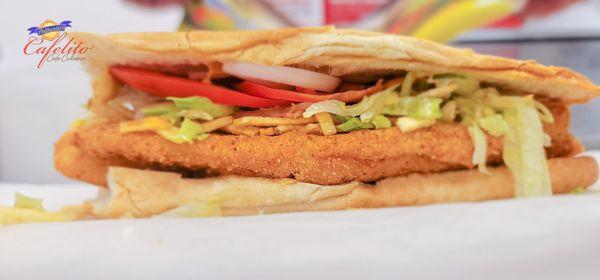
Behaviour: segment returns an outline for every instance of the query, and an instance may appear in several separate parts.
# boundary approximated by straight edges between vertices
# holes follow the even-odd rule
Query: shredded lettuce
[[[469,131],[475,147],[473,158],[473,163],[478,165],[480,170],[485,169],[485,159],[484,155],[487,145],[482,129],[495,137],[504,136],[503,160],[515,178],[516,184],[515,188],[517,197],[526,197],[552,194],[552,190],[544,148],[550,144],[550,137],[543,132],[542,120],[549,122],[553,121],[551,112],[544,106],[534,100],[532,96],[502,96],[495,88],[486,88],[475,91],[468,96],[457,98],[459,114],[464,124],[469,126]]]
[[[467,125],[471,125],[473,121],[495,114],[496,111],[490,106],[486,105],[483,99],[477,98],[457,98],[456,100],[458,104],[459,113],[463,120]]]
[[[342,116],[333,114],[333,118],[336,122],[341,123],[343,123],[347,121],[353,117],[347,116]]]
[[[156,131],[160,135],[169,140],[176,143],[190,143],[196,140],[202,140],[208,137],[204,130],[200,124],[187,118],[185,118],[181,125],[179,129],[173,129]]]
[[[437,119],[441,117],[442,113],[440,107],[443,100],[440,98],[407,96],[403,97],[399,96],[395,90],[398,85],[395,85],[377,93],[371,96],[365,97],[358,103],[353,105],[347,105],[342,102],[334,100],[329,100],[315,103],[305,110],[303,116],[307,118],[321,112],[328,112],[340,116],[358,116],[362,122],[370,122],[378,115],[403,116],[407,116],[415,118],[422,118]]]
[[[479,119],[478,122],[479,126],[490,134],[495,137],[499,137],[503,135],[507,132],[509,128],[507,123],[505,122],[503,117],[499,114],[495,114]]]
[[[376,129],[380,129],[389,128],[392,126],[391,121],[386,117],[382,115],[376,115],[371,122],[375,127]]]
[[[218,104],[213,103],[211,100],[205,97],[190,97],[182,98],[170,97],[165,99],[172,101],[176,108],[180,109],[189,110],[203,111],[207,113],[214,118],[230,115],[234,113],[236,109],[235,107]]]
[[[421,118],[405,117],[399,117],[396,122],[396,126],[400,128],[401,131],[405,133],[413,131],[422,128],[431,126],[435,124],[436,120],[434,119]]]
[[[550,147],[552,144],[552,140],[550,136],[546,133],[544,133],[544,147]]]
[[[61,222],[82,219],[81,214],[74,212],[65,211],[53,212],[49,212],[32,209],[12,207],[0,206],[0,225],[9,225],[23,223],[46,222]]]
[[[475,79],[459,74],[446,73],[444,74],[437,74],[432,77],[433,81],[438,87],[442,85],[454,84],[457,88],[453,91],[462,96],[466,96],[470,95],[478,90],[479,90],[480,86],[479,81]]]
[[[162,103],[156,105],[150,106],[142,109],[142,112],[145,117],[159,116],[166,119],[172,124],[177,124],[180,119],[180,110],[176,108],[173,104]]]
[[[441,109],[442,115],[443,116],[439,119],[445,122],[452,122],[455,120],[457,113],[458,108],[457,106],[457,102],[454,100],[450,100],[452,101],[448,101]]]
[[[0,206],[0,225],[9,225],[22,223],[45,222],[53,222],[70,221],[84,218],[85,214],[83,210],[83,206],[71,207],[66,207],[56,212],[47,212],[42,205],[43,204],[42,200],[33,198],[17,193],[15,195],[15,202],[13,207]]]
[[[192,97],[182,98],[170,97],[166,99],[171,103],[161,103],[141,109],[145,117],[144,119],[122,123],[120,127],[123,133],[138,131],[153,131],[157,133],[167,140],[177,143],[190,143],[196,140],[202,140],[209,136],[204,130],[201,124],[197,123],[195,120],[211,121],[215,118],[230,115],[236,111],[237,107],[216,104],[207,98],[203,97]]]
[[[522,98],[522,102],[517,102],[515,107],[504,109],[503,116],[509,127],[504,139],[503,156],[504,162],[512,172],[516,182],[516,197],[526,197],[546,195],[552,195],[552,189],[547,160],[545,155],[544,146],[544,133],[541,121],[538,113],[534,105],[526,98]]]
[[[587,189],[584,187],[578,187],[576,188],[571,191],[570,190],[570,194],[582,194],[587,192]]]
[[[143,112],[145,116],[158,116],[168,114],[176,110],[176,107],[172,104],[158,104],[158,105],[147,107],[143,109]]]
[[[360,114],[361,121],[368,122],[372,120],[375,116],[381,114],[389,104],[392,104],[400,100],[395,90],[399,85],[395,85],[384,90],[378,93],[366,98],[368,101],[365,106],[365,110]]]
[[[148,117],[141,120],[120,123],[120,132],[124,133],[146,131],[153,131],[168,140],[177,143],[190,143],[196,140],[202,140],[208,137],[203,128],[202,125],[186,117],[181,123],[179,128],[176,127],[163,118],[159,117]]]
[[[452,94],[458,87],[455,83],[451,83],[450,84],[436,87],[428,90],[419,94],[418,97],[430,97],[446,99],[450,98]]]
[[[488,144],[487,141],[486,136],[482,130],[476,125],[472,125],[468,127],[468,131],[471,138],[474,146],[474,150],[472,158],[472,163],[476,165],[480,172],[487,174],[489,173],[486,166],[487,148]]]
[[[330,100],[314,103],[305,110],[302,117],[309,118],[318,113],[325,112],[331,113],[340,116],[360,116],[360,119],[365,122],[369,122],[374,117],[382,112],[388,104],[397,102],[399,98],[395,90],[399,85],[397,84],[370,96],[364,97],[360,102],[353,105],[347,105],[343,102],[335,100]]]
[[[338,124],[337,129],[343,132],[347,132],[364,129],[373,129],[371,128],[379,129],[390,128],[392,125],[390,119],[382,115],[377,115],[369,122],[362,122],[358,117],[353,117],[334,115],[334,119],[338,122],[343,123],[339,125]]]
[[[431,75],[423,87],[422,75],[408,72],[399,93],[395,87],[387,88],[363,99],[354,105],[348,105],[340,101],[330,100],[312,104],[304,113],[304,117],[310,117],[319,112],[333,113],[340,131],[345,132],[362,129],[383,128],[392,126],[387,116],[398,117],[395,124],[404,132],[408,132],[434,125],[438,119],[449,123],[458,120],[467,127],[474,146],[472,162],[483,172],[487,172],[486,165],[487,150],[488,146],[486,132],[493,137],[504,137],[504,146],[503,155],[504,161],[515,177],[517,197],[523,197],[552,194],[552,190],[544,147],[550,145],[551,139],[543,130],[542,122],[552,123],[554,119],[551,112],[546,107],[531,96],[501,95],[497,89],[492,87],[481,88],[480,81],[466,75],[447,73]],[[431,83],[436,86],[431,89]]]
[[[45,211],[42,200],[33,198],[23,195],[19,193],[15,193],[15,200],[14,207],[19,208],[36,210],[41,211]]]
[[[532,96],[503,96],[494,88],[485,88],[474,92],[468,97],[457,98],[459,113],[464,124],[469,125],[469,131],[475,147],[473,158],[473,163],[478,165],[481,171],[485,163],[484,152],[484,146],[485,136],[481,129],[496,137],[504,136],[503,160],[515,178],[516,184],[515,188],[517,197],[526,197],[552,194],[552,190],[544,148],[545,145],[549,145],[550,139],[544,132],[541,120],[552,121],[551,114],[544,105],[539,106]]]
[[[184,98],[168,97],[170,98],[165,98],[173,103],[162,103],[144,108],[142,111],[145,116],[159,116],[168,120],[172,124],[178,124],[182,118],[196,119],[209,121],[215,118],[232,114],[236,111],[236,107],[217,104],[213,103],[210,99],[203,97],[190,97]]]
[[[314,103],[305,110],[302,117],[309,118],[319,113],[324,112],[328,112],[340,116],[357,116],[366,110],[366,101],[369,100],[365,98],[360,102],[352,106],[348,106],[343,102],[336,100],[328,100],[320,102]]]
[[[375,127],[372,123],[368,122],[364,122],[359,119],[360,118],[354,117],[352,117],[343,123],[337,126],[338,131],[347,132],[364,129],[371,129]]]
[[[179,116],[181,116],[185,118],[192,119],[196,120],[197,119],[208,121],[215,119],[212,115],[205,111],[201,109],[190,109],[188,110],[182,110],[179,114]]]
[[[409,96],[411,96],[410,95],[412,91],[412,86],[414,82],[415,78],[415,74],[412,72],[408,72],[402,84],[400,95],[404,97]]]
[[[437,119],[442,117],[442,112],[440,107],[443,100],[439,98],[421,97],[401,97],[391,104],[387,105],[381,113],[386,115],[399,116],[406,116],[414,118],[418,118]]]

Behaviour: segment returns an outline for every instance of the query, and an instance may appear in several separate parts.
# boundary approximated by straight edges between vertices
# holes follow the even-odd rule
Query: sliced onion
[[[224,62],[222,66],[223,73],[224,72],[242,79],[252,80],[253,79],[301,87],[328,92],[334,91],[340,83],[342,79],[316,72],[291,67],[281,66],[268,66],[255,64],[244,62]]]
[[[155,103],[159,100],[159,98],[145,93],[130,87],[125,86],[120,88],[115,98],[107,102],[106,105],[117,112],[128,118],[135,118],[135,112],[142,108]]]

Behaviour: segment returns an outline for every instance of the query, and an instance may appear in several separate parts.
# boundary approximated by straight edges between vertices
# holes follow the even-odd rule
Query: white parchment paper
[[[154,219],[35,224],[0,227],[0,279],[317,279],[600,279],[600,193],[579,194],[541,198],[370,210],[359,210],[335,212],[299,213],[244,217],[193,219]],[[4,184],[0,186],[0,204],[10,204],[14,191],[45,198],[48,208],[56,208],[63,204],[73,204],[82,199],[95,196],[95,190],[87,186],[40,186]]]

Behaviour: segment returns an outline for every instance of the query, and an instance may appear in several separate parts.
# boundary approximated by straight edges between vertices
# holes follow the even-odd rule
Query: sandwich
[[[415,38],[330,27],[253,31],[204,31],[100,35],[88,33],[71,33],[75,39],[94,46],[83,61],[92,81],[93,95],[87,104],[90,116],[74,123],[55,145],[55,166],[64,176],[99,186],[101,192],[97,199],[86,203],[90,215],[99,218],[170,216],[222,216],[406,206],[530,197],[578,192],[592,185],[598,178],[598,165],[592,157],[580,156],[584,148],[569,131],[569,106],[587,102],[600,95],[600,88],[582,75],[565,68],[480,54]]]

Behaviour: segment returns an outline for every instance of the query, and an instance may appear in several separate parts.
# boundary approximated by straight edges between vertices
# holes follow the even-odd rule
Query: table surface
[[[538,198],[383,209],[281,214],[260,216],[194,219],[162,218],[17,225],[0,228],[0,279],[196,279],[200,278],[251,279],[464,279],[598,279],[600,274],[600,182],[591,193]],[[95,196],[96,190],[89,186],[0,184],[0,204],[8,204],[15,191],[45,199],[47,207],[53,209]],[[591,154],[600,160],[600,152]]]

